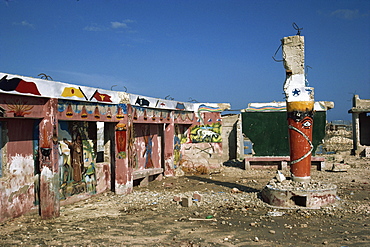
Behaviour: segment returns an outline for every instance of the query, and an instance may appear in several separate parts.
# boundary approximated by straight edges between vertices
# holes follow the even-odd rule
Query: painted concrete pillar
[[[352,129],[353,143],[353,147],[352,154],[354,155],[358,155],[358,149],[360,144],[359,142],[360,138],[359,123],[360,125],[359,117],[359,113],[352,113]]]
[[[314,98],[313,88],[307,87],[304,71],[304,36],[298,36],[283,37],[282,41],[284,65],[286,72],[286,79],[284,85],[284,90],[286,98],[290,152],[290,161],[292,177],[293,181],[306,182],[310,182],[311,154],[313,150],[312,138],[313,120]]]
[[[164,139],[165,137],[164,144],[164,166],[165,164],[164,171],[164,175],[174,175],[174,165],[175,161],[174,152],[181,152],[180,146],[181,147],[180,141],[182,141],[176,136],[175,129],[174,119],[171,115],[170,117],[170,123],[166,123],[164,126]]]
[[[40,122],[39,129],[39,147],[40,167],[41,171],[39,180],[40,188],[40,192],[39,196],[40,202],[40,213],[42,218],[46,219],[60,216],[59,186],[59,177],[58,154],[58,150],[57,129],[58,121],[56,117],[58,99],[50,99],[44,106],[45,118]]]
[[[115,127],[115,156],[115,177],[115,194],[127,194],[132,192],[133,188],[133,164],[134,154],[133,156],[134,144],[133,140],[134,132],[132,114],[132,107],[127,107],[127,114]]]

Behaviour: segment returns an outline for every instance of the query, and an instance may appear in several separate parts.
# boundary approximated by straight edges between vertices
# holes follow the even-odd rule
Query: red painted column
[[[300,101],[296,102],[287,102],[288,129],[289,133],[290,155],[290,161],[292,177],[293,181],[305,182],[309,182],[310,180],[311,158],[311,154],[313,150],[312,140],[313,118],[313,113],[314,101]]]
[[[121,118],[119,123],[115,127],[115,166],[115,194],[127,194],[132,192],[133,188],[133,174],[132,176],[133,168],[130,161],[132,157],[133,142],[133,122],[131,114],[132,110],[128,105],[127,110],[127,114],[124,115],[121,111],[123,117]]]
[[[46,219],[60,216],[59,187],[59,174],[58,157],[57,128],[58,122],[56,116],[58,99],[50,99],[44,106],[45,118],[40,122],[39,129],[39,147],[40,167],[41,171],[40,178],[40,213],[42,218]]]

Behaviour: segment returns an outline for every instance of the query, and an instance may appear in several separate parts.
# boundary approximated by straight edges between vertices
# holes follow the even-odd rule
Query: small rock
[[[174,196],[173,199],[173,201],[178,202],[182,201],[181,200],[181,197],[179,196]]]
[[[192,198],[190,197],[184,197],[183,199],[182,197],[181,205],[184,207],[188,207],[192,206]]]
[[[350,166],[342,163],[337,163],[339,164],[333,164],[332,169],[333,172],[347,172],[348,169],[350,169]]]
[[[271,234],[275,234],[277,232],[274,230],[269,230],[270,235]]]
[[[231,193],[241,193],[241,191],[237,188],[234,187],[231,191]]]
[[[286,177],[281,173],[282,172],[278,170],[277,173],[276,177],[277,181],[281,183],[282,181],[286,180]]]
[[[198,193],[194,193],[193,195],[193,199],[194,199],[200,202],[202,198],[202,196]]]

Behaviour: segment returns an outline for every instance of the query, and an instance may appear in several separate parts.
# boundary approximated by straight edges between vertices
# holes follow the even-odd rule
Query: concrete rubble
[[[68,246],[84,244],[93,246],[97,243],[108,243],[112,246],[125,242],[126,246],[141,245],[154,241],[160,246],[247,246],[256,243],[268,246],[285,246],[294,239],[297,245],[301,246],[308,241],[306,237],[309,230],[314,237],[308,239],[312,245],[342,246],[346,244],[360,244],[370,240],[362,231],[366,231],[370,214],[369,197],[359,197],[358,192],[369,190],[367,178],[369,173],[365,160],[352,161],[343,156],[344,160],[353,167],[347,173],[337,173],[321,171],[314,171],[316,179],[329,184],[337,180],[339,189],[336,203],[312,210],[304,207],[296,207],[288,209],[277,209],[263,202],[260,197],[260,190],[267,181],[267,177],[277,173],[273,170],[246,170],[230,167],[223,167],[219,174],[205,175],[200,177],[188,176],[166,178],[162,181],[153,181],[150,187],[139,187],[132,194],[118,195],[107,192],[76,203],[61,206],[61,217],[53,220],[42,220],[35,215],[23,216],[3,224],[0,238],[3,243],[33,246],[40,245]],[[288,179],[279,182],[275,179],[269,181],[284,187],[294,182]],[[182,198],[191,198],[192,206],[184,208],[181,204]],[[237,188],[241,193],[232,193],[232,188]],[[96,234],[86,234],[93,230]]]

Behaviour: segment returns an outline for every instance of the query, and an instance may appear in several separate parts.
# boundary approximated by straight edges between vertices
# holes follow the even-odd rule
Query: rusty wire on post
[[[299,28],[299,26],[294,22],[293,21],[292,25],[295,30],[297,30],[297,34],[296,35],[300,36],[301,34],[301,30],[303,30],[303,28]]]

